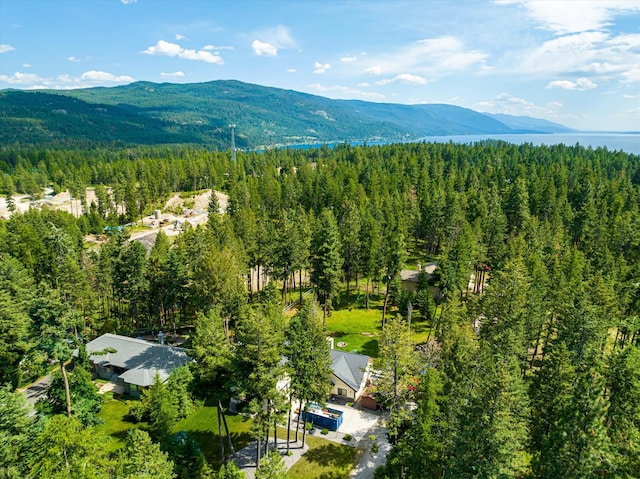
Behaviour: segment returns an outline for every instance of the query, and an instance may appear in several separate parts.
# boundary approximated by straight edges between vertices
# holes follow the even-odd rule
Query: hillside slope
[[[498,117],[451,105],[437,104],[407,105],[332,99],[298,92],[226,80],[194,84],[180,84],[137,82],[125,86],[58,91],[0,91],[0,143],[5,144],[71,144],[81,142],[136,144],[167,143],[195,143],[224,148],[229,146],[229,124],[236,124],[237,145],[241,148],[338,141],[373,140],[395,141],[417,139],[430,135],[494,134],[541,132],[533,122],[505,122]],[[548,121],[544,131],[553,130]]]

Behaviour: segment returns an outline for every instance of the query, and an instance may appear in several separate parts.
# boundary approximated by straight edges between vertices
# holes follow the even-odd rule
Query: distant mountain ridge
[[[578,131],[576,130],[547,120],[526,116],[517,116],[505,114],[496,114],[484,113],[487,115],[497,120],[511,128],[516,130],[529,129],[533,129],[540,133],[570,133]]]
[[[229,147],[229,124],[236,124],[236,143],[241,149],[295,144],[352,141],[397,141],[416,140],[426,136],[442,135],[538,133],[555,133],[573,131],[564,126],[535,118],[483,114],[470,109],[444,104],[408,105],[332,99],[294,91],[256,85],[233,80],[221,80],[204,83],[181,84],[138,82],[122,86],[72,90],[0,91],[0,144],[65,145],[84,143],[154,144],[159,143],[193,143],[225,148]]]

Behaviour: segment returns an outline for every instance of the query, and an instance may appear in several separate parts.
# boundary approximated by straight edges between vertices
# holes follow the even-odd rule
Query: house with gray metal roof
[[[330,394],[356,401],[364,390],[368,377],[371,359],[369,356],[332,349],[331,350],[332,370],[331,381],[333,385]]]
[[[107,333],[86,344],[87,351],[95,372],[100,378],[111,380],[124,385],[125,391],[135,397],[139,397],[142,390],[152,385],[157,372],[164,382],[173,370],[188,363],[192,360],[184,349],[150,342],[143,340]]]

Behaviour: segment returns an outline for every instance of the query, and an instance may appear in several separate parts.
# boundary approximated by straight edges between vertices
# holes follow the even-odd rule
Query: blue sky
[[[527,115],[556,121],[575,128],[593,130],[640,130],[640,0],[585,1],[581,0],[412,1],[344,0],[287,1],[249,0],[0,0],[0,89],[69,88],[118,85],[138,81],[185,83],[230,79],[294,90],[335,98],[395,103],[448,103],[485,112]]]

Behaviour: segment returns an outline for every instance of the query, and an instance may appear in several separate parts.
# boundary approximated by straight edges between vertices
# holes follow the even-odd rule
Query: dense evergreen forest
[[[473,145],[424,143],[239,153],[234,163],[230,154],[197,147],[167,146],[83,150],[3,148],[0,152],[0,194],[23,193],[36,200],[46,186],[84,200],[82,216],[37,207],[0,222],[0,384],[0,477],[188,477],[220,477],[201,455],[180,452],[169,433],[171,422],[186,416],[194,398],[243,393],[254,415],[253,437],[262,438],[290,400],[273,392],[282,367],[290,368],[296,400],[321,400],[328,386],[308,370],[309,356],[294,360],[301,350],[320,357],[318,371],[326,371],[325,348],[309,343],[324,342],[323,321],[338,308],[381,306],[378,368],[382,369],[381,401],[390,412],[389,437],[394,446],[377,478],[640,478],[640,157],[626,153],[564,145],[539,147],[488,141]],[[95,433],[100,401],[91,389],[82,344],[105,332],[135,335],[161,330],[187,331],[195,364],[164,385],[158,382],[133,413],[150,428],[129,433],[125,449],[110,454]],[[85,234],[102,232],[105,225],[129,224],[163,204],[171,193],[216,189],[230,195],[226,214],[220,214],[213,194],[207,226],[187,229],[173,240],[160,233],[150,251],[122,231],[98,248],[86,245]],[[49,396],[32,418],[15,390],[54,368]],[[431,261],[439,265],[429,283],[421,282],[415,294],[404,291],[399,282],[400,269]],[[302,272],[308,272],[319,306],[309,299],[290,322],[281,315],[283,304],[302,294]],[[407,344],[407,332],[418,320],[427,323],[430,333],[425,345]],[[252,287],[245,280],[251,269],[267,272],[272,281]],[[86,205],[85,190],[94,186],[98,202]],[[76,347],[79,351],[74,370],[63,367]],[[139,474],[146,459],[148,475]],[[282,355],[293,359],[282,366]]]

